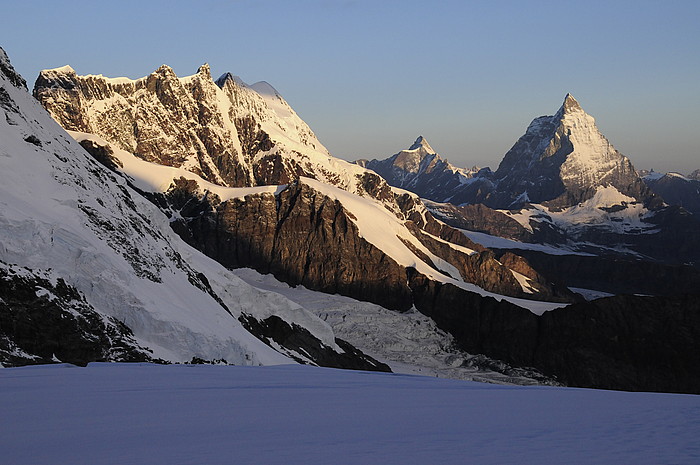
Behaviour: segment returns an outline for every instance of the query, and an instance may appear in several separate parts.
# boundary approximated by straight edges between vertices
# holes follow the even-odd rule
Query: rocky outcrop
[[[272,341],[288,350],[291,357],[300,363],[309,363],[309,361],[324,367],[371,371],[391,372],[390,367],[366,355],[361,351],[343,340],[336,338],[334,342],[345,352],[340,354],[317,339],[304,328],[294,324],[289,323],[274,315],[261,321],[244,314],[239,319],[246,329],[263,341]]]
[[[67,67],[41,72],[35,84],[34,95],[66,130],[97,134],[124,150],[137,154],[145,160],[167,166],[185,167],[212,182],[233,186],[249,185],[252,178],[251,168],[243,160],[240,147],[232,141],[238,141],[235,128],[219,110],[217,96],[218,89],[211,78],[208,65],[202,66],[197,74],[186,80],[178,79],[170,67],[163,65],[150,75],[139,80],[110,79],[99,76],[78,76],[72,68]]]
[[[364,239],[355,222],[357,218],[339,202],[316,190],[304,182],[295,182],[277,194],[261,193],[221,202],[216,197],[198,192],[196,182],[182,179],[175,181],[166,196],[166,201],[177,214],[178,219],[172,223],[174,229],[188,242],[229,268],[250,267],[264,273],[272,273],[279,279],[293,285],[301,284],[311,289],[345,295],[379,304],[392,309],[404,310],[410,307],[410,291],[405,285],[405,269],[384,252]],[[575,301],[574,295],[543,277],[523,261],[519,266],[528,270],[527,275],[536,276],[531,282],[531,288],[525,290],[512,271],[497,260],[493,253],[472,242],[456,229],[435,220],[414,195],[402,194],[395,197],[406,228],[429,252],[455,267],[459,274],[451,277],[473,283],[491,292],[524,298],[555,301]],[[420,260],[446,275],[450,273],[438,265],[427,254],[405,240],[404,244]]]
[[[26,90],[27,88],[26,82],[24,78],[18,73],[16,71],[12,65],[5,51],[0,46],[0,74],[6,77],[12,85],[18,88]]]
[[[98,135],[119,149],[132,153],[145,160],[163,165],[184,168],[215,184],[232,187],[287,184],[303,175],[359,194],[362,188],[360,181],[368,171],[356,165],[331,157],[310,129],[276,91],[265,82],[249,85],[228,73],[214,82],[208,65],[203,65],[194,76],[178,78],[170,67],[163,65],[150,75],[136,80],[89,75],[80,77],[70,66],[40,72],[33,94],[56,120],[67,130]]]
[[[464,280],[494,293],[528,299],[543,300],[558,302],[573,302],[578,298],[555,279],[545,277],[538,271],[531,267],[527,260],[514,254],[507,263],[497,259],[492,251],[472,241],[457,229],[441,221],[436,220],[432,214],[434,205],[438,205],[460,209],[464,207],[454,207],[449,204],[436,204],[428,202],[429,208],[415,196],[405,193],[396,195],[396,201],[407,221],[407,225],[413,234],[433,253],[455,266]],[[516,276],[517,272],[529,279],[526,290]],[[465,253],[468,248],[471,253]]]
[[[93,361],[153,361],[151,353],[137,344],[130,329],[119,320],[99,314],[76,289],[59,278],[53,284],[47,277],[28,269],[0,263],[0,363],[5,366],[63,362],[84,366]]]

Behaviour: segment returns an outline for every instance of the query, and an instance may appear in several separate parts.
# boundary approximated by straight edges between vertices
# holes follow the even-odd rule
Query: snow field
[[[126,364],[91,364],[86,368],[58,365],[0,369],[0,446],[4,463],[13,464],[215,464],[381,464],[481,464],[564,463],[695,464],[700,457],[700,396],[638,393],[561,388],[508,387],[424,377],[347,371],[301,366],[250,367]]]

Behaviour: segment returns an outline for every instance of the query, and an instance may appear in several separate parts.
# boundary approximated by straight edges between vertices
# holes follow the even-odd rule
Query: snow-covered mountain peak
[[[495,174],[501,193],[491,199],[492,205],[501,208],[511,208],[527,196],[531,203],[552,202],[560,207],[570,206],[590,198],[598,186],[614,185],[622,192],[639,200],[645,199],[649,196],[629,159],[617,151],[598,129],[592,116],[586,113],[571,94],[567,94],[563,104],[554,116],[543,116],[533,120],[526,132],[514,145],[505,156]]]
[[[427,170],[430,171],[434,165],[442,160],[431,147],[423,136],[419,136],[409,148],[401,151],[394,155],[392,162],[394,168],[410,173],[416,173]]]
[[[425,153],[430,154],[435,154],[435,151],[430,145],[425,138],[421,134],[409,148],[408,150],[417,150],[422,149]]]
[[[423,136],[419,136],[410,147],[382,160],[360,161],[363,165],[379,174],[392,186],[408,190],[417,194],[423,198],[439,201],[447,201],[455,195],[455,191],[477,179],[478,167],[470,169],[457,168],[444,159],[440,157]]]

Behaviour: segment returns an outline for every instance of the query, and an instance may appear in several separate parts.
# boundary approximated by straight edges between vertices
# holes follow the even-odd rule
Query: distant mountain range
[[[681,207],[697,216],[700,216],[700,170],[697,170],[685,176],[679,173],[671,172],[663,174],[650,171],[640,171],[639,173],[642,179],[653,192],[663,198],[665,202],[671,205],[676,205]]]
[[[653,175],[640,176],[629,159],[617,151],[596,127],[593,119],[569,93],[555,115],[535,118],[524,134],[506,154],[495,172],[487,168],[462,170],[440,158],[421,137],[410,148],[384,160],[361,160],[357,163],[374,170],[394,186],[411,190],[426,200],[431,212],[451,226],[520,242],[507,244],[501,241],[499,246],[511,249],[534,249],[518,243],[545,244],[557,247],[560,255],[579,253],[634,259],[677,265],[700,263],[698,235],[700,222],[695,215],[700,199],[697,180],[672,174],[661,177]],[[498,243],[481,236],[481,242],[488,246]],[[644,282],[640,282],[635,292],[643,292]],[[686,283],[682,289],[692,289],[694,284]],[[532,252],[524,252],[532,262]],[[608,285],[605,290],[615,290]]]

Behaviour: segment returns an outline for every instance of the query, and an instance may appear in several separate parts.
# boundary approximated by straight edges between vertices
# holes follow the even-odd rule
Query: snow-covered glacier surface
[[[327,369],[296,365],[268,367],[119,364],[91,364],[86,368],[58,365],[0,369],[0,447],[3,463],[14,464],[232,464],[434,464],[584,463],[589,464],[696,464],[700,458],[700,396],[638,393],[545,387],[510,387],[424,377]]]

